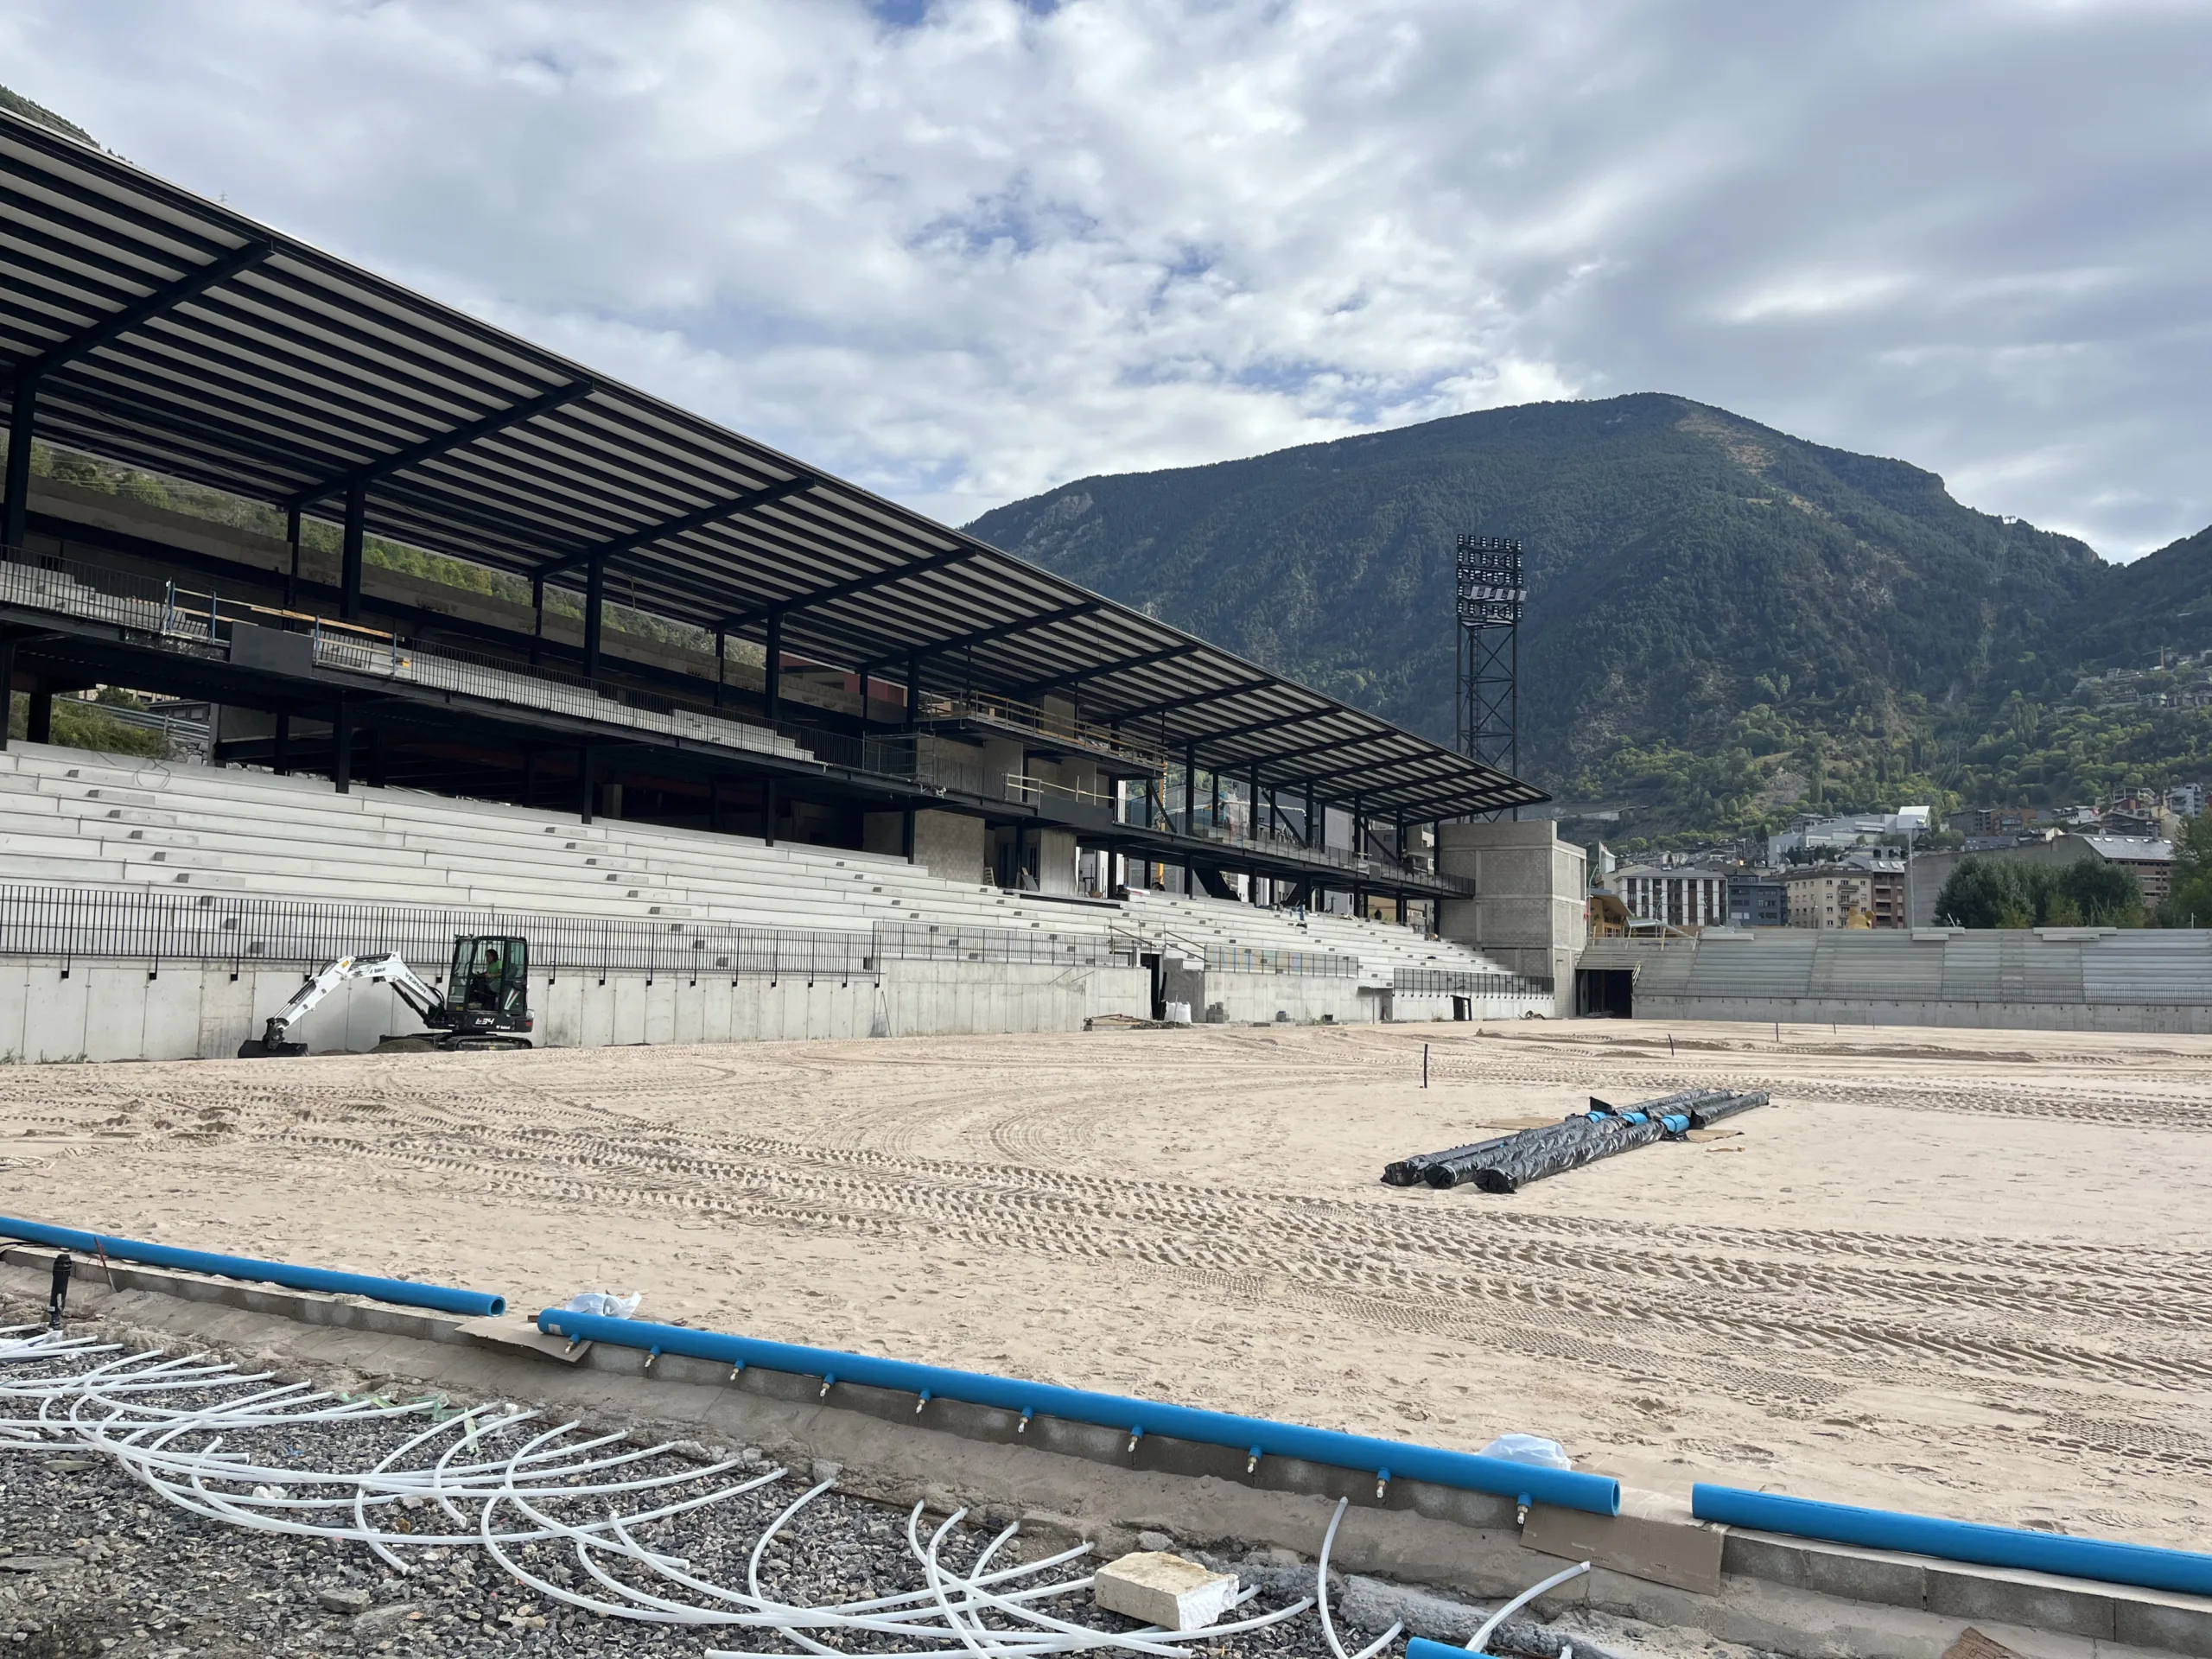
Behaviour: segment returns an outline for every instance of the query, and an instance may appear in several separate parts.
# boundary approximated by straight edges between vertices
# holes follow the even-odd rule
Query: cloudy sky
[[[1215,460],[1500,404],[1658,389],[1688,395],[1818,441],[1932,467],[1971,505],[2075,532],[2121,559],[2212,523],[2212,9],[2194,0],[0,0],[0,82],[67,115],[137,163],[953,521],[1075,476]]]

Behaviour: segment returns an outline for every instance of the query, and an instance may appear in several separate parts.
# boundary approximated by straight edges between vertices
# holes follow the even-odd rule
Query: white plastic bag
[[[573,1296],[559,1311],[611,1318],[627,1319],[632,1315],[641,1302],[641,1293],[624,1298],[605,1292],[584,1292]]]
[[[1517,1463],[1565,1471],[1572,1470],[1573,1464],[1560,1444],[1554,1440],[1522,1433],[1509,1433],[1497,1438],[1483,1448],[1480,1455]]]

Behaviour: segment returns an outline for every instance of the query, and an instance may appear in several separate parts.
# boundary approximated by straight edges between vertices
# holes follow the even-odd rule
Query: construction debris
[[[1239,1581],[1234,1573],[1218,1573],[1199,1563],[1168,1552],[1140,1552],[1124,1555],[1096,1572],[1093,1598],[1099,1607],[1167,1630],[1183,1631],[1211,1627],[1236,1604]]]

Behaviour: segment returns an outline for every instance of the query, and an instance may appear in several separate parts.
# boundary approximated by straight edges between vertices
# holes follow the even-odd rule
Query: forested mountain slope
[[[1519,536],[1527,546],[1530,602],[1522,632],[1522,770],[1566,795],[1629,807],[1647,830],[1742,827],[1805,800],[1842,807],[1918,794],[2041,789],[2043,719],[2020,710],[2066,696],[2091,645],[2133,662],[2153,615],[2164,644],[2212,645],[2212,613],[2190,613],[2207,594],[2212,544],[2201,537],[2127,568],[2106,565],[2081,541],[1961,506],[1935,475],[1905,463],[1824,448],[1679,397],[1643,394],[1488,411],[1213,466],[1081,480],[986,514],[969,528],[997,543],[1444,741],[1452,740],[1453,548],[1461,531]],[[2120,766],[2142,764],[2138,745],[2115,742]],[[2091,788],[2061,765],[2050,788]]]

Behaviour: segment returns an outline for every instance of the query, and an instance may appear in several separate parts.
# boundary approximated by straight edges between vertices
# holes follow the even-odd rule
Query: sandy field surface
[[[1074,1035],[0,1069],[0,1211],[184,1244],[497,1289],[526,1309],[588,1287],[644,1293],[639,1314],[1474,1449],[1510,1429],[1559,1438],[1583,1465],[1677,1493],[1696,1478],[2202,1548],[2212,1525],[2212,1039],[1529,1021],[1509,1027],[1218,1028]],[[1775,1106],[1732,1121],[1727,1138],[1649,1147],[1506,1197],[1382,1187],[1382,1164],[1529,1119],[1712,1082],[1773,1089]]]

